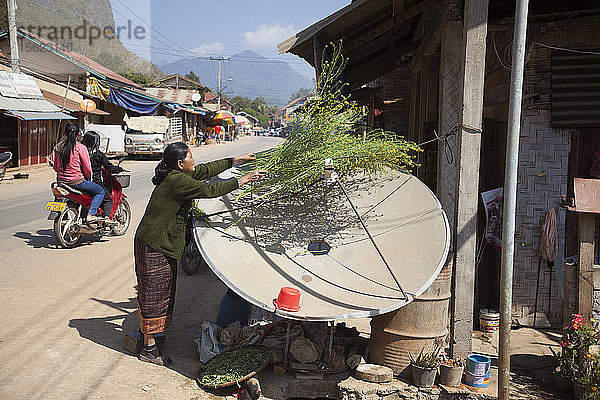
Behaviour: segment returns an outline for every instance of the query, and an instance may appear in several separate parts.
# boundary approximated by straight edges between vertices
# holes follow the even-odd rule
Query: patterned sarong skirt
[[[135,267],[138,286],[138,320],[141,332],[147,334],[151,334],[165,332],[170,326],[175,298],[177,267],[177,261],[155,250],[136,237],[134,244]]]

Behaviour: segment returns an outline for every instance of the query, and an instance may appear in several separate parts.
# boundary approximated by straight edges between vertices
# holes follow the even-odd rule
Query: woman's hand
[[[234,157],[233,158],[233,164],[245,163],[251,161],[255,161],[256,159],[256,154],[254,153],[248,153],[240,156]]]
[[[255,170],[239,178],[238,179],[238,183],[239,187],[251,182],[255,182],[257,181],[267,173],[267,171],[265,170]]]

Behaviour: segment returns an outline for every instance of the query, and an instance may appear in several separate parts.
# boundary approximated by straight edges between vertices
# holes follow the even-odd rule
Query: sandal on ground
[[[151,363],[162,366],[167,366],[172,364],[172,360],[168,357],[164,355],[160,355],[157,350],[149,351],[144,348],[143,347],[139,355],[139,359],[142,361]]]

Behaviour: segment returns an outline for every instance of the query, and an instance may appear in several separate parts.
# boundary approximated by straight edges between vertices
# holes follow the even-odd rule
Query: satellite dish
[[[201,100],[201,95],[198,93],[194,93],[192,96],[192,101],[197,102]]]
[[[198,200],[198,206],[208,214],[221,212],[211,218],[211,223],[198,222],[194,230],[194,236],[201,254],[212,270],[227,286],[252,304],[290,319],[321,321],[373,316],[393,311],[409,303],[428,288],[444,266],[449,249],[450,233],[447,217],[435,195],[417,178],[409,174],[389,170],[378,176],[358,174],[344,180],[343,188],[334,177],[332,183],[322,180],[300,193],[277,200],[257,205],[246,199],[251,207],[240,209],[240,200],[234,204],[234,193],[217,200]],[[289,311],[276,307],[274,302],[283,286],[300,290],[299,311]],[[231,170],[221,174],[221,178],[231,177]]]

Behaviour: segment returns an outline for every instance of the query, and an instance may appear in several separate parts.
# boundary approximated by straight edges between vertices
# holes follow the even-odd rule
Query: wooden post
[[[461,109],[459,116],[459,128],[457,133],[456,176],[456,226],[454,247],[456,251],[455,262],[455,272],[453,282],[453,307],[451,352],[453,357],[465,357],[471,352],[472,344],[475,268],[477,212],[479,193],[479,175],[481,134],[475,130],[481,130],[482,122],[486,45],[488,0],[466,0],[464,8],[463,43],[463,51],[461,57],[464,61]],[[464,129],[465,125],[476,129]]]
[[[594,283],[593,279],[594,269],[594,248],[595,214],[587,213],[579,213],[578,217],[579,231],[579,239],[578,294],[578,313],[587,318],[591,318],[593,311],[593,299]]]

